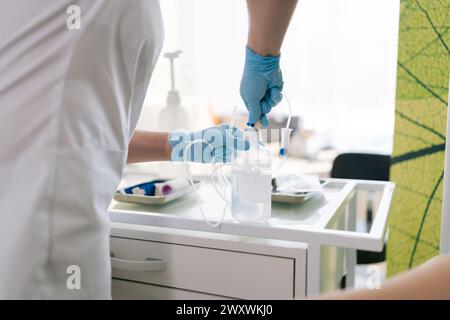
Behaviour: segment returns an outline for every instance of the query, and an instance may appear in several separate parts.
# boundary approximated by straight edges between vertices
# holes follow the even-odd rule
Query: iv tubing
[[[226,192],[220,192],[218,185],[223,185],[224,190],[231,185],[228,180],[225,176],[223,172],[223,167],[226,165],[224,164],[217,165],[217,163],[213,161],[213,170],[211,178],[212,184],[215,190],[220,197],[225,203],[224,209],[223,209],[221,217],[218,221],[214,222],[210,221],[207,217],[204,211],[198,191],[190,174],[188,164],[187,158],[188,152],[185,152],[184,156],[185,168],[186,175],[190,185],[193,189],[198,207],[202,217],[209,226],[213,228],[219,227],[222,223],[225,217],[227,209],[231,208],[231,200],[226,198]],[[286,100],[289,112],[286,129],[289,129],[292,115],[291,105],[287,97],[283,93],[282,97]],[[234,109],[232,118],[230,122],[229,129],[231,135],[234,126],[236,107]],[[272,175],[279,171],[284,164],[287,157],[283,157],[279,165],[275,171],[271,172]],[[201,140],[194,140],[188,144],[188,146],[184,149],[187,150],[195,143],[198,142],[204,142]]]
[[[203,208],[200,197],[198,193],[197,187],[195,185],[191,175],[190,176],[189,168],[186,157],[186,154],[184,158],[185,164],[185,169],[186,175],[190,185],[193,190],[196,199],[197,205],[202,216],[202,217],[209,226],[213,228],[219,227],[222,223],[224,219],[227,210],[229,206],[228,203],[229,201],[222,197],[222,194],[218,191],[217,187],[214,182],[212,183],[216,191],[221,197],[223,199],[226,201],[226,205],[224,207],[220,220],[213,222],[208,219],[203,209]],[[189,147],[194,143],[199,141],[193,141],[187,146]]]
[[[282,94],[283,99],[285,99],[288,107],[288,118],[286,126],[286,128],[287,130],[290,126],[292,116],[292,112],[291,105],[289,100],[285,94]]]

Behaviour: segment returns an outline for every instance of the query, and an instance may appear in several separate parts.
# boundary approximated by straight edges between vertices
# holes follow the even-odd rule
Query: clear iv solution
[[[251,141],[252,148],[247,152],[239,154],[232,166],[232,184],[231,213],[234,220],[253,223],[264,223],[268,221],[271,215],[271,200],[272,186],[271,182],[272,178],[271,169],[271,154],[265,147],[259,144]]]
[[[271,175],[259,173],[250,173],[245,170],[238,169],[233,170],[232,179],[232,200],[231,211],[233,219],[239,221],[261,223],[267,222],[271,215]],[[256,181],[256,184],[251,183]]]

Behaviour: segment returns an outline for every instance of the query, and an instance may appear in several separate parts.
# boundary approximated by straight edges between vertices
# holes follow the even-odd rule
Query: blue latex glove
[[[259,121],[263,127],[267,127],[269,123],[267,116],[271,109],[281,101],[282,97],[283,82],[282,75],[279,65],[280,56],[262,56],[257,54],[248,47],[246,49],[246,59],[243,76],[241,82],[240,89],[240,93],[249,113],[248,121],[247,125],[254,126]]]
[[[169,143],[172,145],[171,160],[179,162],[188,161],[202,163],[229,163],[236,155],[236,150],[244,151],[248,150],[250,146],[249,142],[245,140],[242,131],[235,127],[231,127],[227,124],[223,124],[219,126],[208,128],[199,132],[188,133],[181,131],[176,131],[169,134]]]

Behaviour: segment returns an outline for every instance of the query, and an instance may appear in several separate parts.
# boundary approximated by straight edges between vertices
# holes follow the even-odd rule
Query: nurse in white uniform
[[[76,1],[72,0],[7,0],[2,2],[2,12],[0,22],[0,178],[4,187],[0,197],[0,298],[110,298],[109,225],[106,209],[117,186],[126,160],[128,144],[137,121],[148,83],[162,45],[163,36],[159,2],[152,0],[134,0],[132,6],[129,1],[114,0]],[[67,7],[77,5],[81,14],[80,29],[69,29]],[[80,283],[69,276],[79,272]]]

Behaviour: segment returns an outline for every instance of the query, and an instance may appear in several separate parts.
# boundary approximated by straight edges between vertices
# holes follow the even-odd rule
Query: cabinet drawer
[[[199,247],[166,243],[111,237],[111,252],[114,259],[120,259],[114,261],[112,273],[114,278],[130,280],[193,291],[230,297],[248,299],[292,299],[294,294],[294,259]],[[155,271],[145,271],[151,268],[153,261],[149,263],[150,268],[145,268],[146,259],[154,259],[156,266]]]
[[[125,280],[113,279],[112,282],[112,298],[115,300],[215,300],[224,299],[223,297],[219,296],[179,289],[165,287],[156,285],[133,282]]]

